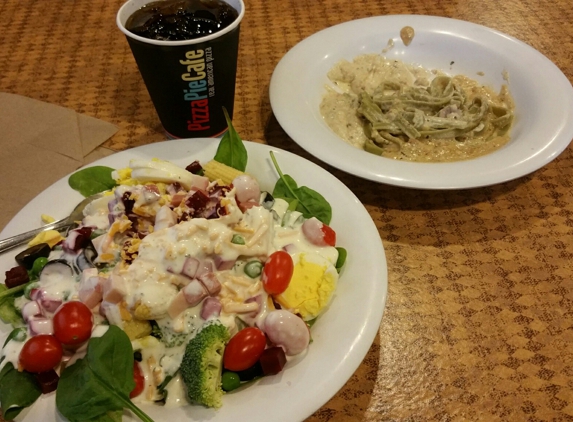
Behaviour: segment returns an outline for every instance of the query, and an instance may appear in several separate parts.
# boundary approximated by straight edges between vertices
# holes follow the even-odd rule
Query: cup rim
[[[239,26],[245,12],[245,5],[243,0],[238,0],[241,7],[238,17],[233,22],[233,23],[222,30],[213,34],[194,39],[173,41],[158,40],[142,37],[131,32],[125,28],[125,22],[129,16],[124,16],[126,8],[134,2],[134,0],[127,0],[120,8],[116,16],[116,23],[118,27],[126,36],[147,44],[152,44],[160,46],[175,46],[190,45],[202,43],[218,38],[232,31]],[[151,2],[156,0],[151,0],[143,2],[143,5]]]

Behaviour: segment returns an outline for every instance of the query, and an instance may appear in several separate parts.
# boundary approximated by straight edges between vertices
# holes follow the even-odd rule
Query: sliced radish
[[[306,220],[302,225],[302,229],[303,233],[308,241],[313,244],[317,246],[335,246],[336,242],[336,235],[333,229],[328,226],[322,223],[321,221],[314,217]]]
[[[271,342],[276,345],[283,347],[288,356],[296,355],[304,351],[308,346],[310,339],[310,335],[309,330],[305,322],[299,317],[286,310],[276,310],[271,312],[267,315],[264,323],[263,330]]]
[[[241,203],[250,203],[258,205],[261,195],[260,188],[257,181],[252,177],[248,175],[240,175],[235,178],[232,183],[236,190],[236,199]]]

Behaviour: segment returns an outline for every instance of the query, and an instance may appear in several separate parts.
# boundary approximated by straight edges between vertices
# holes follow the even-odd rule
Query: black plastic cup
[[[233,116],[240,23],[244,15],[244,0],[224,0],[238,12],[238,17],[231,25],[216,33],[199,38],[181,41],[162,41],[145,38],[132,33],[125,28],[125,23],[134,12],[153,0],[129,0],[119,9],[116,20],[119,29],[125,34],[131,50],[160,120],[169,138],[180,138],[217,137],[227,130],[223,107]]]

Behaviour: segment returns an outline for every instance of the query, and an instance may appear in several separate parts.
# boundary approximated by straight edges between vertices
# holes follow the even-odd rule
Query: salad
[[[167,406],[192,404],[220,408],[224,394],[258,379],[281,372],[290,358],[303,355],[312,341],[311,326],[331,302],[347,252],[336,245],[336,233],[329,226],[332,208],[320,194],[296,182],[282,171],[271,153],[279,178],[272,192],[262,192],[256,179],[246,173],[247,151],[229,121],[229,130],[221,141],[214,159],[205,163],[193,161],[184,169],[162,160],[133,160],[124,169],[88,168],[71,176],[70,185],[89,195],[103,186],[106,190],[86,208],[83,220],[65,236],[50,233],[17,257],[17,266],[6,272],[6,284],[0,293],[0,317],[15,326],[3,345],[0,367],[0,400],[6,419],[12,419],[44,393],[55,391],[57,410],[69,420],[120,420],[126,407],[143,421],[152,420],[137,405],[149,402]]]

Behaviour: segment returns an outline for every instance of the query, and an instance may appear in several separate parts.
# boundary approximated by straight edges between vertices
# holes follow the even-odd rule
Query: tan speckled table
[[[355,192],[373,217],[386,249],[389,271],[389,296],[379,334],[362,364],[344,387],[307,421],[573,421],[573,159],[571,146],[554,161],[529,176],[496,186],[464,191],[419,191],[386,186],[364,181],[333,169],[329,169]],[[116,28],[114,18],[122,0],[64,1],[3,0],[0,4],[0,91],[19,94],[55,104],[116,124],[120,130],[103,146],[116,151],[161,140],[165,138],[124,36]],[[312,159],[285,134],[271,112],[268,90],[271,73],[282,56],[299,41],[320,30],[345,21],[375,15],[408,13],[446,16],[483,24],[518,38],[544,53],[572,80],[573,76],[573,8],[569,0],[542,2],[534,0],[403,1],[335,0],[247,0],[247,12],[242,24],[234,125],[243,138],[273,145]],[[12,216],[2,216],[1,228]]]

